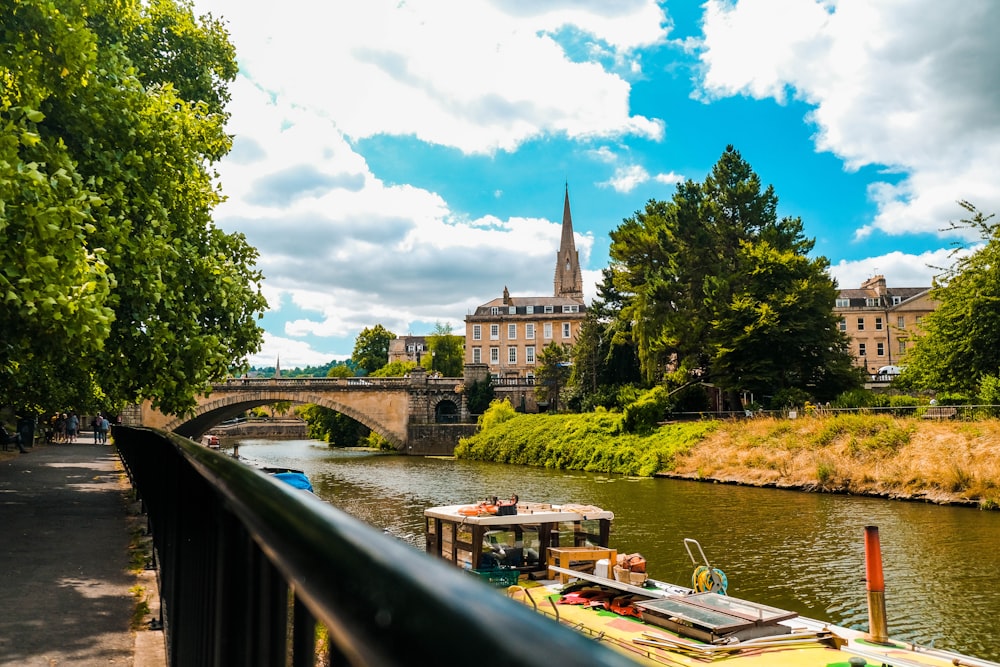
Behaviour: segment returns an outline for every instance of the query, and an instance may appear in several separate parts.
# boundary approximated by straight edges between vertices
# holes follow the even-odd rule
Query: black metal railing
[[[175,435],[148,429],[117,427],[113,439],[148,517],[159,570],[161,609],[169,664],[187,667],[206,665],[314,665],[317,621],[328,629],[330,664],[373,665],[492,663],[550,667],[554,664],[601,665],[635,665],[630,659],[533,611],[457,570],[347,515],[305,491],[298,490],[236,460]]]

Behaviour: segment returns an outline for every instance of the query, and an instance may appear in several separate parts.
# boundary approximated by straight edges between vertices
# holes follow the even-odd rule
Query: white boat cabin
[[[552,549],[571,547],[583,551],[608,547],[613,513],[591,505],[530,503],[525,502],[499,503],[486,501],[478,504],[434,507],[425,510],[426,551],[466,570],[493,570],[499,568],[513,568],[521,573],[547,571]]]

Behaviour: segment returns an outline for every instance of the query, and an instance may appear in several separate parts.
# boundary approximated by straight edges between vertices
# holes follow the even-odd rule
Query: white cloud
[[[424,141],[478,154],[515,149],[521,142],[549,133],[563,133],[570,137],[595,137],[633,134],[656,139],[663,136],[663,121],[629,115],[629,83],[596,64],[570,60],[551,32],[568,27],[623,50],[665,40],[664,13],[653,0],[619,3],[611,10],[599,4],[548,3],[533,7],[475,0],[456,0],[412,5],[391,0],[374,0],[349,5],[290,0],[278,12],[269,4],[228,0],[200,0],[197,5],[227,17],[243,74],[274,98],[294,100],[299,107],[318,111],[335,122],[339,131],[355,139],[383,134],[412,135]]]
[[[598,185],[612,188],[616,191],[622,193],[628,193],[649,180],[649,173],[641,165],[630,165],[616,168],[614,173],[609,180],[598,184]]]
[[[945,248],[916,255],[894,252],[861,260],[849,261],[843,260],[830,266],[830,273],[837,281],[840,288],[845,289],[860,288],[863,282],[875,275],[885,275],[891,287],[930,287],[934,277],[943,275],[944,271],[952,266],[958,257],[968,254],[972,250],[965,250],[953,256],[951,249]]]
[[[862,237],[877,231],[891,235],[918,232],[936,233],[956,212],[955,200],[969,200],[985,211],[1000,209],[1000,67],[1000,44],[993,33],[1000,20],[1000,5],[992,0],[968,0],[959,6],[933,1],[885,0],[875,3],[862,0],[708,0],[704,23],[703,92],[708,98],[738,94],[784,101],[789,94],[815,107],[808,119],[816,125],[816,149],[833,152],[852,170],[871,165],[887,167],[901,176],[877,185],[870,191],[879,209],[873,221],[857,233]]]
[[[463,331],[462,315],[508,286],[513,294],[548,294],[560,231],[559,222],[527,218],[464,220],[436,193],[404,184],[387,184],[375,175],[351,142],[379,135],[408,136],[475,155],[514,150],[525,141],[553,135],[588,140],[633,135],[655,140],[663,138],[663,121],[629,114],[630,83],[596,63],[572,60],[558,40],[564,31],[593,41],[619,61],[629,60],[630,49],[664,41],[668,30],[663,11],[654,0],[628,0],[610,5],[602,2],[491,2],[484,0],[455,0],[415,5],[384,0],[348,4],[290,0],[279,8],[259,0],[196,0],[196,11],[224,17],[237,50],[241,73],[232,87],[230,132],[235,136],[234,150],[217,169],[227,201],[216,210],[216,223],[225,230],[242,232],[260,252],[258,266],[266,276],[265,293],[276,312],[295,309],[280,335],[268,333],[258,361],[281,356],[283,366],[318,362],[306,341],[340,340],[338,350],[361,329],[379,322],[396,332],[408,332],[411,323],[442,321],[442,314],[454,314],[452,329]],[[581,259],[589,255],[593,237],[577,235]],[[554,197],[553,216],[562,213]]]

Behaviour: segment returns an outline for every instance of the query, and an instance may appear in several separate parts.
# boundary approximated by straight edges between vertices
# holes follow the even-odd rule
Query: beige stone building
[[[420,363],[421,357],[429,352],[426,336],[418,336],[406,335],[404,336],[398,336],[389,342],[388,358],[389,364],[396,361],[405,362],[409,361]]]
[[[937,302],[929,298],[930,287],[888,287],[884,276],[876,275],[864,282],[860,289],[840,289],[834,310],[839,317],[839,328],[851,338],[850,348],[856,364],[869,374],[876,375],[881,367],[899,365],[916,336],[922,333],[921,320],[937,307]]]
[[[554,279],[554,292],[552,296],[511,296],[506,286],[501,296],[477,307],[465,320],[465,364],[487,364],[490,374],[498,384],[534,381],[537,360],[543,348],[552,343],[574,344],[586,314],[580,265],[574,239],[568,192],[568,186],[565,194],[560,246],[557,254]]]

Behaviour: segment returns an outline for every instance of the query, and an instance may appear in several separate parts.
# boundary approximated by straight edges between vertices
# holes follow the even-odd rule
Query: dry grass
[[[764,418],[738,422],[718,429],[687,453],[677,457],[674,475],[748,484],[926,500],[947,503],[974,503],[987,508],[1000,509],[1000,421],[964,422],[941,422],[877,416],[825,418],[809,417],[794,420]]]

